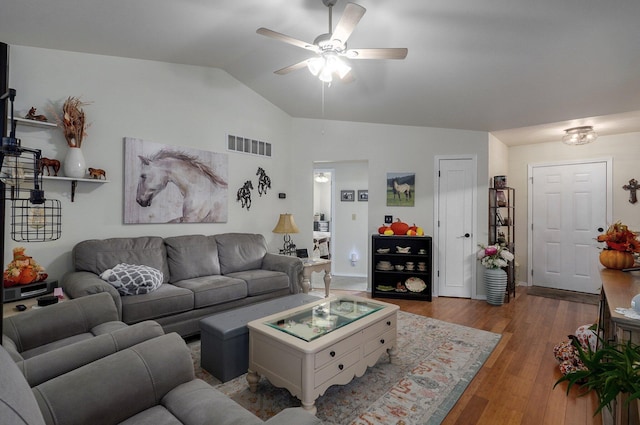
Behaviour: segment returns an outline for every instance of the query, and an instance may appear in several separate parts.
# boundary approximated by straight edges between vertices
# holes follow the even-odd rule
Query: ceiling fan
[[[374,48],[348,49],[346,43],[358,23],[367,10],[363,7],[354,3],[347,3],[343,14],[334,31],[332,27],[332,9],[338,0],[322,0],[323,4],[329,8],[329,33],[319,35],[311,44],[268,29],[263,27],[258,29],[257,33],[310,51],[316,54],[315,56],[297,63],[275,71],[277,75],[284,75],[296,70],[307,67],[311,73],[319,78],[322,82],[330,83],[335,76],[344,81],[352,78],[350,73],[351,68],[348,64],[348,60],[373,59],[405,59],[409,50],[405,48]]]

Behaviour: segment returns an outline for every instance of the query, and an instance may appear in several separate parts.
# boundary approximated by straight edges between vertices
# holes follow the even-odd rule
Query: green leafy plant
[[[623,393],[627,395],[626,404],[635,399],[640,399],[640,346],[628,341],[624,344],[614,343],[608,343],[599,338],[599,348],[594,351],[589,347],[583,348],[577,340],[573,339],[573,344],[576,348],[580,359],[584,365],[586,369],[569,372],[555,383],[554,388],[562,382],[568,382],[567,395],[573,385],[578,385],[582,391],[579,395],[586,395],[592,391],[596,392],[600,404],[594,414],[598,414],[605,406],[611,411],[611,403],[619,394]]]

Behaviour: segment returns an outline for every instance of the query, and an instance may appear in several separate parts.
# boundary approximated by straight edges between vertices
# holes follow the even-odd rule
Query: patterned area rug
[[[354,378],[349,384],[342,386],[332,386],[316,400],[317,416],[327,425],[411,425],[415,424],[434,425],[440,424],[497,344],[501,335],[445,322],[400,311],[398,315],[398,360],[391,364],[386,354],[361,377]],[[287,390],[274,387],[263,377],[255,394],[250,392],[244,375],[223,384],[200,367],[200,340],[188,342],[193,354],[196,375],[211,384],[260,418],[267,419],[288,407],[300,406],[299,400],[289,394]]]

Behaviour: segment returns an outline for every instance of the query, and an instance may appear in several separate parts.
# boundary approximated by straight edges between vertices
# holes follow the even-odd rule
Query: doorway
[[[470,298],[475,295],[472,290],[475,279],[475,263],[477,200],[476,178],[477,160],[474,156],[454,157],[436,157],[435,171],[436,175],[434,227],[436,235],[434,242],[434,263],[435,269],[433,276],[439,296]]]
[[[313,220],[313,247],[310,256],[314,258],[331,259],[331,249],[332,219],[334,208],[333,202],[334,170],[330,169],[314,169],[313,209],[314,213]]]
[[[598,250],[595,239],[607,226],[611,219],[612,204],[611,191],[612,159],[599,159],[594,160],[547,164],[529,166],[529,179],[530,183],[529,200],[529,276],[531,285],[558,289],[597,294],[600,288]]]

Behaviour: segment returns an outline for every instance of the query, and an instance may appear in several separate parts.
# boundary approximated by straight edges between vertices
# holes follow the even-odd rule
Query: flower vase
[[[81,148],[75,147],[70,147],[68,150],[64,160],[63,167],[64,172],[65,176],[75,178],[81,178],[85,177],[86,164],[84,156]]]
[[[487,302],[492,305],[503,305],[506,291],[507,281],[507,272],[500,268],[486,268],[484,271],[484,280],[487,293]]]

